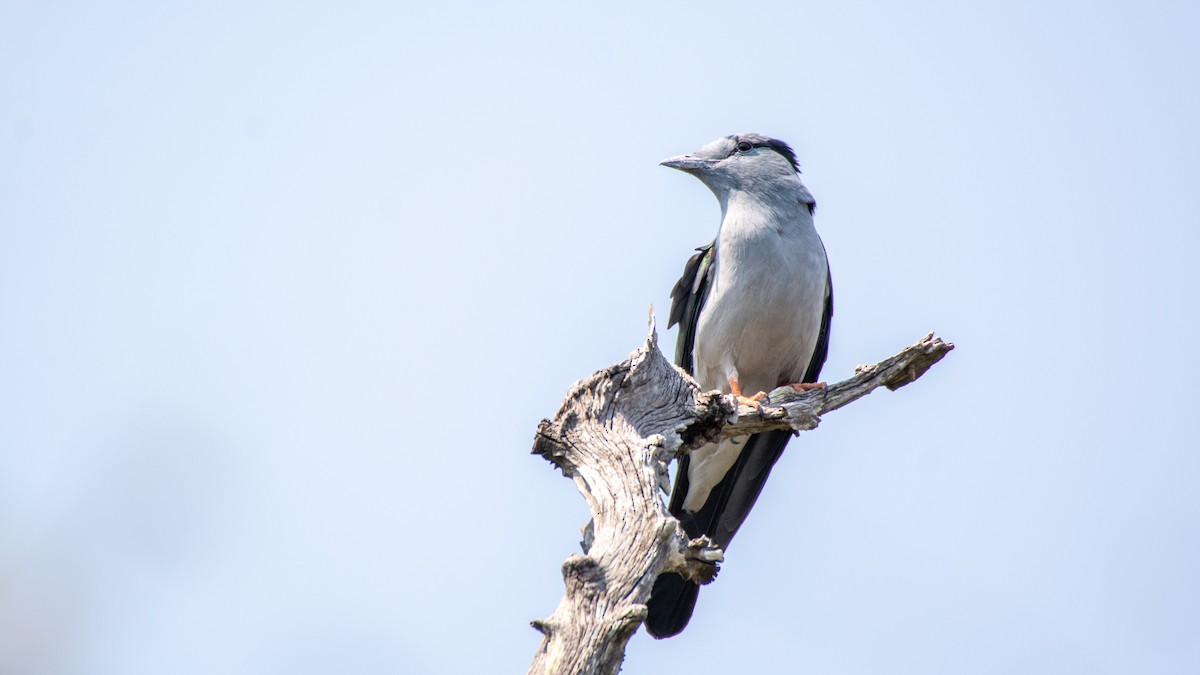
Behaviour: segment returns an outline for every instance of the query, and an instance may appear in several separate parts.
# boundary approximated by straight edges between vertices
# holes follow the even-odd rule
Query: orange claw
[[[732,376],[727,378],[731,391],[737,400],[739,404],[754,408],[761,407],[761,400],[767,397],[766,392],[759,392],[751,397],[746,397],[742,395],[741,388],[736,377]]]
[[[736,396],[739,405],[747,406],[753,408],[761,408],[761,403],[758,397],[752,397]]]
[[[808,391],[816,389],[822,389],[827,387],[826,382],[818,382],[816,383],[795,383],[788,385],[793,388],[796,392],[802,393]]]

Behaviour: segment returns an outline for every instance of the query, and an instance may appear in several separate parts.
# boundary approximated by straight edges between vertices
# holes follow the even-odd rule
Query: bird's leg
[[[765,392],[759,392],[751,397],[746,397],[742,395],[741,388],[737,378],[734,374],[726,378],[730,386],[731,391],[740,405],[745,405],[751,407],[761,407],[761,400],[767,396]]]
[[[815,383],[795,383],[788,385],[793,388],[796,392],[801,393],[812,390],[826,388],[827,384],[824,382],[819,382]]]

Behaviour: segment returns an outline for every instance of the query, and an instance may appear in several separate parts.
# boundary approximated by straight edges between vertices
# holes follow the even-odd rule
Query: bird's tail
[[[697,600],[700,586],[675,573],[660,574],[655,582],[648,605],[648,614],[644,624],[648,633],[656,639],[668,638],[678,634],[687,626]]]

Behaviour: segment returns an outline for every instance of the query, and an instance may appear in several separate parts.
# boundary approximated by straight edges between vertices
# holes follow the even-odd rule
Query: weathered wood
[[[624,360],[572,385],[554,420],[543,420],[536,434],[533,452],[556,464],[575,483],[591,509],[592,522],[584,534],[584,554],[569,557],[561,567],[567,591],[552,616],[531,623],[544,636],[529,672],[540,674],[611,674],[620,670],[626,644],[646,616],[646,603],[656,576],[665,571],[678,571],[702,584],[711,581],[723,554],[705,538],[690,541],[662,500],[670,488],[666,466],[676,454],[719,437],[736,436],[773,429],[815,429],[822,414],[841,407],[884,385],[894,390],[916,379],[954,347],[931,335],[876,365],[857,368],[855,377],[817,390],[797,394],[789,388],[775,389],[760,408],[738,407],[732,396],[702,391],[691,377],[662,357],[651,317],[650,333],[645,344]]]
[[[774,389],[757,409],[747,406],[739,406],[737,422],[723,425],[718,435],[723,438],[780,429],[809,430],[817,426],[821,415],[849,404],[882,386],[894,391],[914,381],[955,347],[952,343],[947,343],[929,333],[923,339],[875,365],[858,366],[853,377],[825,387],[800,393],[787,386]]]

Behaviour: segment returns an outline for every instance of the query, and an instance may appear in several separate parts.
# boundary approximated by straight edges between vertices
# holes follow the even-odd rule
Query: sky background
[[[830,257],[837,302],[825,379],[839,380],[935,330],[959,347],[912,387],[863,399],[793,441],[685,634],[667,641],[632,638],[624,673],[659,673],[700,662],[708,673],[1200,673],[1200,455],[1194,427],[1200,316],[1196,203],[1200,146],[1200,4],[1181,2],[637,3],[97,3],[7,1],[0,4],[0,672],[9,675],[524,673],[541,639],[527,621],[551,614],[564,590],[559,570],[588,515],[578,492],[530,450],[537,421],[553,415],[570,384],[638,348],[653,303],[666,353],[668,293],[692,248],[714,237],[719,207],[700,182],[656,164],[728,133],[758,130],[796,147]]]

